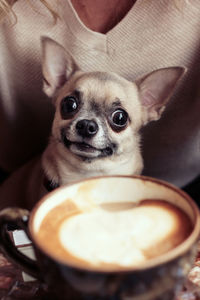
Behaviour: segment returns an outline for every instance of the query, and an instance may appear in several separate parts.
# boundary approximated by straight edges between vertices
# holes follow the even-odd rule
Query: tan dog
[[[55,117],[53,123],[51,136],[47,147],[42,156],[42,160],[35,159],[17,171],[0,187],[1,208],[12,204],[30,208],[49,190],[61,185],[70,184],[75,181],[94,176],[120,174],[141,174],[143,163],[140,151],[140,128],[150,121],[159,119],[177,83],[184,74],[185,69],[181,67],[173,67],[156,70],[134,82],[129,81],[114,73],[109,72],[85,72],[81,71],[74,60],[61,45],[48,38],[43,38],[42,42],[43,60],[44,92],[53,99],[55,106]]]

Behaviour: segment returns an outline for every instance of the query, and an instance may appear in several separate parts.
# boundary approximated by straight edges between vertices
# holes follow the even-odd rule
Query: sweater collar
[[[78,39],[84,44],[88,44],[94,49],[101,51],[107,52],[107,46],[109,37],[113,35],[116,32],[122,32],[122,34],[125,34],[127,30],[127,22],[130,22],[130,19],[137,21],[139,13],[140,8],[144,0],[137,0],[136,2],[120,22],[117,24],[109,31],[105,34],[93,31],[86,26],[82,21],[78,15],[70,0],[60,1],[61,4],[60,7],[59,15],[61,15],[64,21],[70,29],[73,34]]]

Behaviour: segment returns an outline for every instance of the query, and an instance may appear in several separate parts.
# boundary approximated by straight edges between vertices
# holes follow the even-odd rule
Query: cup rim
[[[105,176],[99,176],[93,177],[83,180],[79,180],[69,185],[64,185],[49,193],[43,196],[33,208],[30,214],[28,226],[30,235],[33,242],[39,250],[53,261],[74,269],[90,272],[103,273],[125,273],[134,272],[151,269],[169,262],[172,261],[185,254],[198,239],[200,234],[200,213],[199,209],[197,205],[191,197],[185,192],[176,186],[163,180],[155,178],[149,176],[139,175],[107,175]],[[119,269],[109,270],[105,269],[96,267],[79,266],[73,263],[67,262],[64,260],[55,257],[46,251],[45,247],[40,244],[35,237],[34,229],[33,228],[34,218],[39,208],[46,200],[49,196],[55,194],[62,189],[66,189],[71,186],[92,180],[102,179],[104,178],[126,178],[140,180],[149,181],[168,188],[173,190],[184,198],[189,204],[193,212],[194,216],[194,226],[189,236],[180,244],[174,248],[169,251],[154,258],[148,260],[140,265],[136,266],[124,267],[120,266]]]

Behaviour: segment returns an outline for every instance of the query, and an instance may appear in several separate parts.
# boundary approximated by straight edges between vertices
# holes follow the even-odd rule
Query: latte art
[[[42,243],[48,253],[58,259],[74,265],[79,265],[90,268],[100,269],[102,268],[108,270],[133,267],[138,266],[153,258],[157,257],[169,251],[177,246],[188,237],[191,231],[191,225],[189,219],[184,212],[175,206],[163,200],[148,200],[141,201],[137,206],[126,205],[126,203],[116,209],[114,203],[107,209],[100,205],[93,206],[85,211],[81,210],[69,200],[52,209],[45,217],[40,227],[37,237],[39,243]]]

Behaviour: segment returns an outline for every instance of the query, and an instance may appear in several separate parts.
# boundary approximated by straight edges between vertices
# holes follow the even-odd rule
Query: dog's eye
[[[124,128],[127,124],[128,120],[128,116],[127,112],[121,109],[118,109],[114,111],[111,116],[111,124],[113,128],[114,126],[113,130],[114,129],[118,131],[123,130]]]
[[[68,96],[64,98],[61,102],[61,108],[60,106],[62,118],[65,119],[69,118],[71,114],[73,114],[78,108],[78,103],[77,99],[73,96]]]

